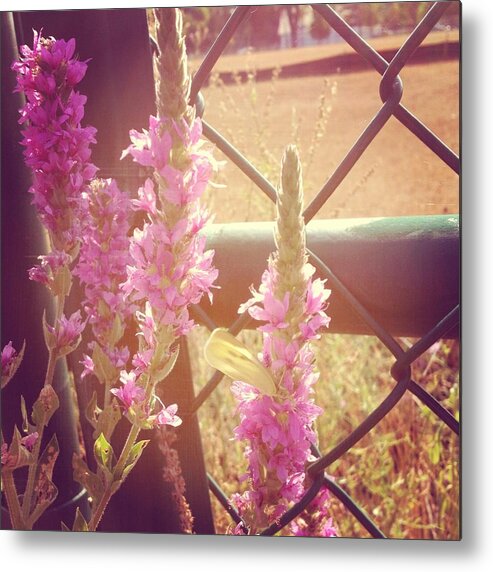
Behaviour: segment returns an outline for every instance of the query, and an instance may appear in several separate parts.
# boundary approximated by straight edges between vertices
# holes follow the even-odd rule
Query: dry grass
[[[206,102],[205,119],[227,137],[273,184],[277,184],[278,167],[284,146],[290,142],[297,142],[305,167],[304,174],[306,202],[312,199],[349,150],[382,105],[379,95],[379,75],[374,72],[363,72],[338,76],[279,79],[275,77],[273,82],[256,83],[253,71],[249,82],[226,87],[216,78],[212,85],[204,90]],[[391,118],[319,214],[317,218],[417,215],[459,212],[459,178],[420,141],[395,119]],[[428,65],[415,65],[404,68],[401,74],[404,84],[403,103],[453,150],[458,153],[458,97],[459,67],[456,61]],[[210,192],[209,199],[216,203],[217,221],[265,220],[272,218],[272,210],[256,188],[238,168],[228,162],[223,172],[223,181],[227,186],[226,190]],[[317,132],[316,126],[321,113],[320,94],[325,94],[325,117]]]

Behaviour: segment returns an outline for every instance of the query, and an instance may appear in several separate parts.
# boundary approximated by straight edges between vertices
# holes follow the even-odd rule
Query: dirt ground
[[[323,44],[311,46],[305,46],[293,49],[277,50],[262,50],[241,54],[228,54],[221,56],[213,69],[218,72],[240,71],[252,67],[258,70],[315,60],[341,55],[354,53],[353,49],[345,42],[331,44]],[[373,48],[378,51],[397,48],[407,39],[408,35],[404,34],[388,35],[367,40]],[[422,45],[445,44],[459,41],[459,30],[443,31],[432,31],[425,39]],[[195,71],[201,63],[202,57],[193,57],[189,59],[190,70]]]

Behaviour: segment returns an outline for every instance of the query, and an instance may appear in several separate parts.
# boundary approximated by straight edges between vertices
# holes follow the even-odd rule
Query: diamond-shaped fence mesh
[[[373,537],[385,538],[384,534],[366,513],[325,471],[373,429],[397,404],[406,393],[410,392],[424,404],[455,433],[459,434],[459,423],[447,409],[411,377],[411,364],[439,340],[459,325],[460,312],[459,304],[446,314],[410,348],[405,349],[351,292],[351,285],[345,284],[322,259],[309,249],[310,261],[316,268],[320,276],[329,279],[337,296],[344,299],[392,354],[395,360],[390,372],[395,384],[383,401],[368,415],[360,425],[328,452],[312,451],[317,458],[307,469],[311,482],[303,497],[275,523],[262,532],[263,535],[273,535],[281,530],[301,513],[310,503],[322,487],[328,488],[334,495]],[[391,117],[395,117],[458,175],[460,164],[458,156],[402,104],[403,83],[399,73],[450,5],[446,2],[436,2],[409,36],[390,62],[385,59],[376,51],[329,5],[311,5],[349,45],[381,75],[380,94],[382,105],[306,209],[304,213],[305,223],[309,223],[329,199]],[[204,101],[200,93],[216,63],[224,52],[229,41],[248,14],[251,6],[239,6],[233,12],[194,75],[191,92],[191,102],[196,104],[200,115],[204,109]],[[276,201],[276,188],[217,130],[203,119],[203,133],[213,143],[240,169],[248,176],[271,201]],[[216,372],[196,397],[188,414],[195,414],[222,380],[222,373]],[[241,523],[241,519],[212,475],[208,475],[210,489],[236,524]],[[229,331],[235,335],[248,326],[250,319],[246,313],[229,326]],[[211,330],[217,326],[214,320],[201,308],[195,308],[196,318]]]

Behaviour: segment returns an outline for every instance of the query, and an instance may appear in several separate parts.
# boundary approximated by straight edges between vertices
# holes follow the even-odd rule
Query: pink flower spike
[[[86,98],[73,89],[84,77],[88,63],[79,61],[75,58],[75,40],[64,41],[53,38],[43,38],[40,33],[34,32],[33,47],[21,46],[20,58],[10,66],[16,74],[17,83],[15,91],[25,94],[26,102],[20,110],[20,123],[23,127],[23,140],[25,163],[33,172],[33,184],[30,189],[39,217],[61,249],[67,251],[74,246],[80,234],[79,223],[81,219],[80,200],[84,188],[96,172],[96,167],[90,163],[91,152],[90,145],[95,142],[95,128],[81,126]],[[31,271],[31,279],[42,279],[41,275]]]
[[[176,415],[178,407],[176,403],[171,405],[163,408],[157,415],[155,422],[156,426],[160,426],[169,425],[175,427],[177,427],[182,424],[182,419]]]

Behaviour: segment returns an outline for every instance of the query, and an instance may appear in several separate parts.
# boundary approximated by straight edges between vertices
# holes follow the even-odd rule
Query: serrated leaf
[[[45,344],[48,350],[54,349],[56,345],[56,338],[54,334],[48,330],[49,326],[46,320],[46,311],[43,311],[42,322]]]
[[[78,506],[77,508],[73,526],[72,531],[77,532],[88,532],[89,530],[88,524],[85,519],[80,510]]]
[[[130,452],[128,459],[122,474],[122,480],[126,477],[136,464],[140,457],[144,449],[150,441],[148,440],[142,440],[133,445]]]
[[[41,390],[38,398],[34,404],[31,417],[34,424],[37,427],[47,426],[52,416],[59,407],[59,400],[57,394],[51,385],[45,385]]]
[[[96,440],[94,444],[94,454],[97,462],[100,467],[105,469],[110,472],[112,471],[114,453],[111,444],[108,442],[103,433],[101,433]]]
[[[89,495],[93,500],[96,505],[98,502],[104,492],[104,485],[100,477],[91,471],[81,456],[74,453],[72,463],[74,474],[74,479],[84,487]]]
[[[97,402],[97,393],[95,390],[86,408],[85,412],[85,416],[87,420],[93,428],[96,428],[98,418],[102,410],[98,407]],[[96,438],[96,436],[93,437]]]
[[[118,378],[119,373],[108,357],[97,343],[95,341],[94,344],[93,351],[91,356],[94,364],[94,373],[100,382],[110,384],[116,379]]]
[[[107,439],[111,439],[111,437],[117,424],[121,418],[121,410],[115,398],[103,409],[98,417],[93,437],[95,440],[100,433],[105,435]]]

